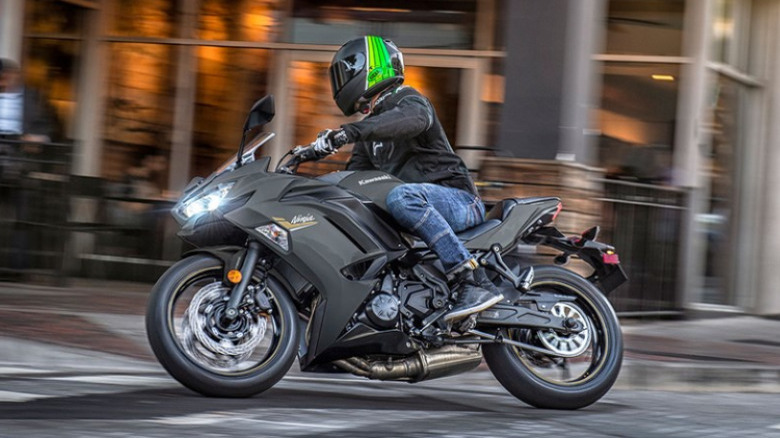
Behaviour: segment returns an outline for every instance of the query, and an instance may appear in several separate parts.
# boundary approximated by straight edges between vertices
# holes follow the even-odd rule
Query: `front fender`
[[[271,264],[272,268],[270,274],[279,280],[291,294],[291,298],[298,304],[302,303],[312,285],[307,281],[285,261],[275,256],[270,250],[261,245],[261,251],[260,258],[271,256]],[[224,268],[223,271],[222,281],[227,285],[231,284],[227,278],[227,274],[231,269],[236,269],[240,270],[246,254],[247,248],[242,246],[219,246],[217,247],[205,247],[192,250],[184,254],[184,257],[195,254],[207,254],[221,260]]]
[[[224,284],[228,285],[232,284],[227,280],[227,274],[230,270],[235,269],[240,270],[247,250],[247,247],[237,246],[220,246],[218,247],[207,247],[199,248],[186,252],[183,257],[187,257],[196,254],[208,254],[220,260],[223,265],[223,271],[222,280]]]

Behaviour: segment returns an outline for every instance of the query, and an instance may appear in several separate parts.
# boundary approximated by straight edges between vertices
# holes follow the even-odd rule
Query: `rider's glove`
[[[332,130],[328,129],[320,132],[317,137],[313,145],[314,150],[321,156],[325,156],[336,152],[337,149],[348,142],[346,133],[342,129]]]

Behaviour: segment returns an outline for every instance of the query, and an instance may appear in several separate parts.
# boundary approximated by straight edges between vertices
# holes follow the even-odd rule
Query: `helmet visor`
[[[365,66],[365,56],[359,52],[355,54],[332,63],[330,67],[330,76],[333,95],[335,97],[344,86],[347,83],[362,71]]]

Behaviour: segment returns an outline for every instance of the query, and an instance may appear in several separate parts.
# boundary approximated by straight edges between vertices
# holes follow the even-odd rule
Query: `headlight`
[[[180,208],[180,212],[188,219],[196,215],[209,211],[213,211],[218,208],[234,184],[235,183],[227,183],[219,186],[217,190],[207,193],[187,202]]]

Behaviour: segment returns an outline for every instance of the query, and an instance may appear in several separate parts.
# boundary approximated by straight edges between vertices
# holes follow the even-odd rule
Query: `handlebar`
[[[301,163],[318,160],[323,157],[314,149],[313,144],[311,144],[304,146],[297,146],[286,154],[293,155],[290,159],[277,167],[276,171],[280,173],[294,174]]]
[[[314,148],[312,144],[306,146],[298,146],[292,150],[292,154],[300,159],[300,162],[314,161],[323,157],[317,152]]]

